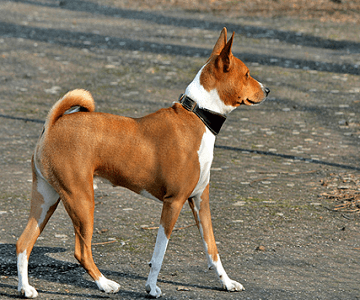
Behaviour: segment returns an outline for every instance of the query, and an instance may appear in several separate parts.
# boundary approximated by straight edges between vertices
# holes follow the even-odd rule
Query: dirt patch
[[[344,173],[336,174],[331,173],[329,178],[321,181],[321,184],[326,187],[329,191],[321,194],[321,196],[331,199],[336,203],[334,210],[337,211],[347,212],[359,214],[360,212],[360,192],[359,188],[360,184],[360,179],[357,175]]]

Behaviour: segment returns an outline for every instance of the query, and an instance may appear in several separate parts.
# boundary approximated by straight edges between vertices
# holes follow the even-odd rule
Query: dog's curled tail
[[[60,117],[67,113],[71,113],[81,111],[93,112],[95,109],[95,105],[94,100],[90,92],[82,89],[76,89],[69,92],[62,98],[55,103],[51,109],[46,119],[45,128],[53,126]]]

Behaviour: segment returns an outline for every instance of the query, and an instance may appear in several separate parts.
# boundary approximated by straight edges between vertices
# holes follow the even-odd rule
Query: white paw
[[[99,289],[105,292],[106,293],[115,293],[119,291],[120,287],[121,286],[117,283],[113,281],[106,278],[102,275],[99,279],[95,281]]]
[[[151,297],[155,298],[159,298],[161,295],[161,289],[157,286],[155,284],[155,288],[150,286],[150,284],[147,284],[146,287],[146,291]]]
[[[224,288],[228,291],[232,292],[236,291],[240,291],[245,290],[245,289],[242,284],[239,283],[233,280],[230,280],[224,284]]]
[[[25,286],[20,286],[18,287],[18,291],[27,298],[36,298],[38,295],[38,293],[35,288],[29,285]]]

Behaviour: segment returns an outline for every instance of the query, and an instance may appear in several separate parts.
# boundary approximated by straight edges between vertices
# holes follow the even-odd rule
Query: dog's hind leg
[[[165,199],[163,205],[160,224],[156,240],[156,242],[152,258],[149,264],[150,268],[150,272],[146,284],[146,290],[149,295],[153,297],[157,298],[161,296],[161,290],[156,284],[166,250],[169,239],[172,231],[182,208],[186,200],[182,200],[177,198],[172,198],[170,199]]]
[[[209,184],[205,189],[201,196],[197,196],[188,199],[189,204],[193,212],[195,220],[201,234],[207,256],[209,269],[215,269],[217,275],[221,283],[226,290],[231,291],[239,291],[244,290],[243,286],[239,283],[229,278],[222,265],[218,252],[213,231],[209,203]]]
[[[81,185],[81,180],[77,180],[76,184],[81,186],[75,186],[67,193],[64,192],[62,199],[66,210],[72,220],[75,232],[75,251],[74,255],[75,257],[93,279],[97,285],[99,289],[107,293],[116,293],[120,288],[119,284],[106,278],[101,273],[95,264],[92,256],[91,243],[93,231],[94,205],[94,194],[92,182],[88,184]]]
[[[34,162],[32,162],[33,170],[33,178],[30,213],[29,219],[25,229],[16,244],[18,277],[18,291],[28,298],[35,298],[38,294],[34,287],[29,285],[28,278],[28,262],[30,254],[37,239],[55,210],[59,202],[59,196],[55,191],[35,168]]]

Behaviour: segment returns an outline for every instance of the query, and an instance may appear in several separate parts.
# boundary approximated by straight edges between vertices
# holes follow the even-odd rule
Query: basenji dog
[[[33,177],[30,216],[26,227],[16,244],[18,276],[18,290],[28,298],[33,298],[38,295],[37,290],[28,283],[28,260],[34,244],[61,200],[73,223],[75,234],[75,257],[93,279],[100,290],[110,293],[115,293],[121,288],[119,284],[106,278],[99,270],[93,260],[91,248],[93,229],[94,199],[93,178],[98,176],[110,181],[113,185],[125,187],[143,196],[159,200],[163,203],[160,223],[153,254],[150,263],[150,271],[145,287],[150,296],[159,297],[161,293],[157,280],[170,236],[184,203],[188,200],[205,247],[209,268],[214,269],[224,289],[231,291],[241,291],[244,287],[239,283],[230,279],[224,269],[220,260],[213,232],[209,204],[209,190],[210,168],[212,163],[215,139],[228,113],[243,104],[252,105],[259,103],[265,99],[270,90],[251,77],[248,69],[243,62],[234,56],[231,51],[234,35],[227,42],[227,31],[224,27],[206,64],[202,67],[179,100],[170,107],[140,118],[130,118],[104,113],[95,112],[94,100],[89,92],[80,89],[69,92],[52,107],[46,119],[44,127],[35,149],[32,159],[32,171]]]

